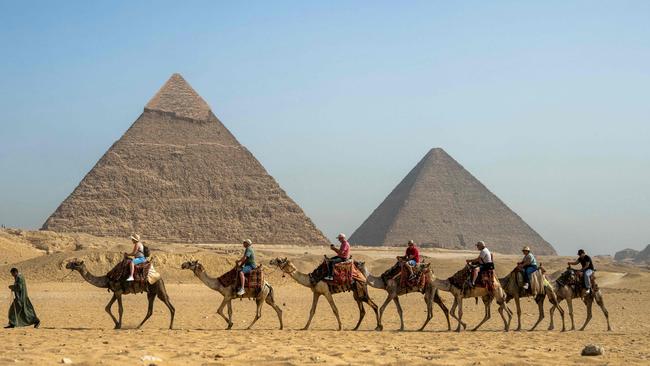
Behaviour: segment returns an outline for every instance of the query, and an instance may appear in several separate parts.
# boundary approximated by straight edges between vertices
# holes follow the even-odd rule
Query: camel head
[[[367,268],[365,266],[365,262],[361,261],[355,261],[355,264],[358,269],[367,277],[369,276],[369,272]]]
[[[182,269],[189,269],[193,271],[194,272],[199,272],[204,270],[202,264],[200,264],[198,260],[193,260],[195,261],[190,261],[184,262],[181,266]]]
[[[65,268],[67,269],[80,271],[81,269],[85,267],[84,261],[76,258],[73,259],[72,259],[66,264]]]
[[[296,269],[294,265],[285,257],[286,258],[277,258],[273,259],[268,263],[273,266],[277,266],[279,268],[284,272],[290,274],[296,271]]]

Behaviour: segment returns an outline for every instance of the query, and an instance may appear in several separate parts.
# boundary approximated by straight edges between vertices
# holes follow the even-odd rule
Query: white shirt
[[[492,257],[490,252],[485,246],[480,252],[479,257],[481,261],[482,264],[491,263],[492,263]]]

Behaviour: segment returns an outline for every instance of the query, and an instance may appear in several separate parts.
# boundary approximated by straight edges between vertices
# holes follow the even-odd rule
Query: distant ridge
[[[556,254],[555,249],[489,190],[441,148],[435,148],[430,150],[350,237],[351,243],[379,246],[402,245],[411,239],[421,244],[447,248],[464,248],[473,249],[476,242],[483,239],[491,249],[503,253],[520,253],[523,246],[530,245],[535,253],[544,254]]]
[[[180,74],[173,74],[149,102],[140,116],[118,141],[113,144],[75,189],[46,221],[41,229],[63,232],[81,232],[101,236],[126,236],[133,232],[141,233],[144,238],[163,241],[239,243],[245,237],[259,243],[287,243],[304,244],[329,242],[293,200],[291,200],[255,158],[214,115],[208,105]]]

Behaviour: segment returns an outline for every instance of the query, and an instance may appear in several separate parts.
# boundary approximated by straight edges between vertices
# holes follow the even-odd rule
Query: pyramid
[[[212,112],[209,106],[179,74],[174,74],[148,103],[139,117],[117,142],[113,144],[75,189],[46,221],[41,229],[63,232],[82,232],[100,236],[125,236],[136,231],[148,239],[161,241],[238,243],[244,238],[249,238],[258,243],[283,243],[312,244],[328,242],[303,211],[282,189],[250,152],[242,146]]]
[[[499,199],[441,148],[433,148],[422,159],[350,237],[350,243],[378,246],[403,245],[411,238],[421,245],[448,248],[460,248],[475,249],[474,244],[480,240],[484,240],[489,248],[501,253],[521,253],[521,246],[528,245],[538,254],[556,254],[554,248],[547,242]]]

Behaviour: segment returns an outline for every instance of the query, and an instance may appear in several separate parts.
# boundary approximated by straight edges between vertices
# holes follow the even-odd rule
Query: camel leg
[[[224,297],[224,298],[221,303],[217,310],[217,313],[227,322],[227,326],[226,330],[230,330],[231,329],[233,324],[232,323],[229,318],[224,315],[223,310],[229,302],[231,300],[228,298]]]
[[[273,291],[272,287],[268,286],[270,287],[270,291],[268,296],[267,296],[265,300],[267,304],[273,308],[276,312],[279,320],[280,326],[280,330],[284,329],[283,328],[282,310],[275,304],[275,301],[273,295]]]
[[[156,293],[152,292],[148,292],[147,294],[148,304],[148,308],[146,316],[138,326],[138,329],[141,328],[144,323],[149,319],[153,312],[154,303],[156,295]]]
[[[383,314],[385,310],[385,309],[392,300],[395,295],[391,292],[389,292],[385,301],[379,309],[379,323],[378,330],[383,330],[383,324],[382,322],[383,318]]]
[[[427,293],[424,297],[425,302],[427,306],[427,317],[425,321],[421,327],[420,326],[419,331],[423,331],[426,326],[432,317],[432,313],[433,301],[432,297],[430,293]]]
[[[585,321],[583,325],[580,329],[580,331],[584,331],[584,330],[591,319],[592,317],[592,312],[593,298],[591,294],[590,294],[583,300],[585,304],[587,309],[587,313]]]
[[[250,330],[252,327],[261,316],[261,312],[262,306],[264,303],[265,298],[264,300],[262,297],[256,299],[256,306],[257,304],[256,310],[256,314],[254,319],[250,325],[245,329]]]
[[[610,325],[609,318],[608,310],[606,309],[602,295],[598,292],[594,295],[596,303],[598,304],[602,311],[606,319],[607,323],[607,330],[610,331],[612,330]]]
[[[530,331],[534,331],[535,329],[538,325],[544,318],[544,301],[546,296],[544,295],[538,295],[535,300],[538,306],[539,314],[537,322],[536,322],[530,330]]]
[[[452,330],[451,329],[449,314],[449,311],[442,299],[439,295],[437,289],[435,289],[433,300],[441,309],[445,315],[448,326],[448,331]]]
[[[364,317],[366,312],[362,301],[357,298],[355,298],[355,300],[358,306],[359,310],[359,318],[357,323],[353,330],[357,331]]]
[[[460,332],[460,325],[463,324],[463,300],[462,296],[456,296],[456,299],[454,300],[454,304],[451,308],[452,314],[453,312],[455,307],[458,306],[458,319],[458,326],[456,329],[457,332]],[[463,330],[465,328],[464,324],[463,326]]]
[[[111,317],[114,322],[114,329],[119,329],[119,324],[120,324],[113,314],[111,310],[112,306],[117,299],[117,295],[115,294],[114,293],[111,299],[110,299],[105,308],[105,310]]]
[[[458,316],[456,314],[456,309],[458,305],[456,298],[454,298],[454,301],[450,310],[450,314],[453,318],[459,322],[459,326],[462,325],[463,329],[466,329],[466,323],[462,322]]]
[[[324,295],[330,305],[338,323],[338,331],[342,330],[342,324],[340,318],[338,309],[333,299],[333,297],[331,293],[327,293]]]
[[[158,282],[159,284],[159,291],[157,291],[157,297],[166,305],[170,312],[170,322],[169,329],[173,329],[173,325],[175,313],[175,309],[173,305],[171,303],[168,295],[167,294],[163,284],[162,285],[162,280]]]
[[[304,330],[308,330],[309,327],[316,310],[317,304],[321,294],[319,293],[314,292],[313,295],[312,305],[311,308],[309,317],[306,325],[301,329]]]
[[[507,307],[505,301],[501,300],[502,301],[496,301],[499,306],[498,311],[504,323],[504,331],[509,331],[510,323],[512,318],[512,314],[510,310]],[[508,319],[507,321],[504,314],[504,310],[508,315]]]
[[[117,296],[118,308],[118,323],[119,323],[116,329],[121,329],[123,314],[123,306],[121,294]]]
[[[515,330],[516,331],[520,331],[521,329],[521,313],[520,298],[517,296],[515,296],[514,299],[516,307],[517,314],[518,326]]]
[[[474,328],[473,327],[472,331],[475,331],[491,317],[491,312],[490,310],[492,299],[486,296],[482,298],[484,305],[485,312],[483,320]]]
[[[575,329],[574,317],[573,313],[573,309],[572,298],[570,297],[569,296],[566,300],[570,318],[571,320],[571,330],[574,331]]]
[[[393,300],[395,303],[400,319],[400,329],[398,330],[402,331],[406,328],[404,326],[403,315],[403,311],[401,305],[399,301],[399,297],[397,296],[395,296],[395,297]]]
[[[232,318],[233,311],[232,308],[232,299],[230,298],[226,305],[227,307],[228,317],[228,321],[229,327],[233,327],[232,326],[233,323]],[[227,328],[229,329],[231,328]]]
[[[377,303],[376,305],[372,299],[371,300],[368,294],[366,292],[366,296],[364,301],[372,308],[376,316],[377,325],[375,329],[376,330],[380,330],[379,313]]]

